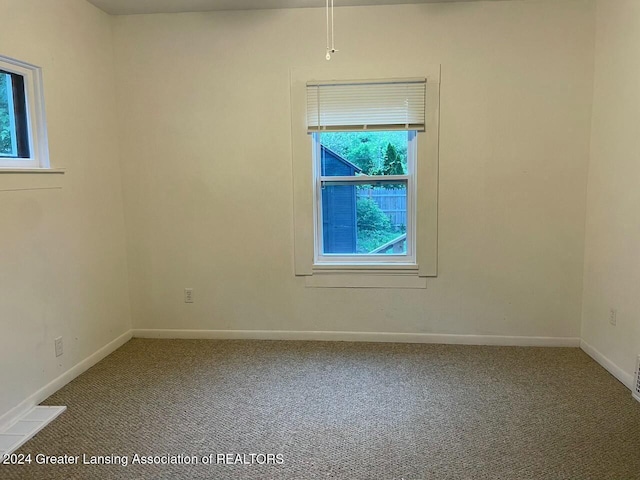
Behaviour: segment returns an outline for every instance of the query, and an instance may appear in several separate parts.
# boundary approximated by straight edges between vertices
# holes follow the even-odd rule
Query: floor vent
[[[633,397],[640,402],[640,356],[639,354],[637,361],[635,373],[633,380]]]
[[[57,417],[66,410],[66,406],[36,406],[18,419],[15,423],[0,432],[0,460],[5,456],[14,452]]]

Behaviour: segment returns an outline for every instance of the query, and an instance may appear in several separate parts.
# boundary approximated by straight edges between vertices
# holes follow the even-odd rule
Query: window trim
[[[310,134],[312,138],[313,186],[314,192],[314,228],[315,232],[314,253],[314,267],[325,265],[336,267],[357,267],[361,265],[416,265],[415,232],[416,217],[415,213],[417,188],[415,179],[417,174],[416,148],[417,138],[416,131],[408,131],[407,158],[407,175],[373,176],[363,175],[355,177],[345,177],[325,176],[321,175],[321,147],[320,136],[325,132],[315,132]],[[327,181],[334,181],[348,183],[365,183],[379,179],[406,182],[407,208],[407,253],[403,255],[370,255],[362,254],[354,255],[328,254],[324,253],[323,238],[322,196],[322,182]]]
[[[48,144],[42,76],[42,68],[11,58],[0,55],[0,70],[19,75],[23,77],[26,109],[29,157],[22,158],[0,157],[0,172],[8,171],[15,171],[46,170],[50,169]]]
[[[393,279],[407,275],[407,270],[412,270],[416,283],[420,277],[437,277],[438,219],[438,180],[440,64],[417,65],[413,62],[395,64],[373,65],[332,65],[292,68],[290,72],[290,86],[293,182],[294,272],[296,276],[307,277],[307,286],[314,286],[313,275],[326,275],[326,269],[331,269],[334,286],[350,287],[349,282],[341,282],[340,278],[353,278],[352,272],[369,277],[374,276],[383,286],[387,278],[392,285]],[[317,79],[336,81],[357,79],[408,78],[422,77],[427,79],[427,92],[426,131],[418,133],[415,183],[421,187],[416,191],[415,230],[416,265],[319,265],[315,263],[314,194],[312,164],[312,138],[307,134],[306,95],[307,82]]]

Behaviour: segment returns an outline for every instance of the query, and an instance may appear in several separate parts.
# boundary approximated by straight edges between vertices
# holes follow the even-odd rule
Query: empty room
[[[411,479],[640,480],[640,0],[0,0],[0,479]]]

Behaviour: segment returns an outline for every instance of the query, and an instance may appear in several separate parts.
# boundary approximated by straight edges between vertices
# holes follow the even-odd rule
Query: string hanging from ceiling
[[[331,54],[338,52],[335,47],[334,22],[334,0],[326,0],[326,30],[327,34],[326,55],[326,60],[331,60]]]

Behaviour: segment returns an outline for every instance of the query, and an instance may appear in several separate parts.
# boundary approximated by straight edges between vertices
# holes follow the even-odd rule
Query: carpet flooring
[[[49,398],[46,405],[67,405],[69,409],[18,452],[33,456],[78,456],[79,465],[0,466],[0,479],[381,479],[386,480],[451,479],[640,479],[640,403],[633,400],[628,390],[579,349],[314,342],[164,340],[134,339]],[[117,458],[127,458],[127,465],[83,465],[94,458]],[[157,464],[153,462],[180,461],[180,455],[197,458],[198,464]]]

